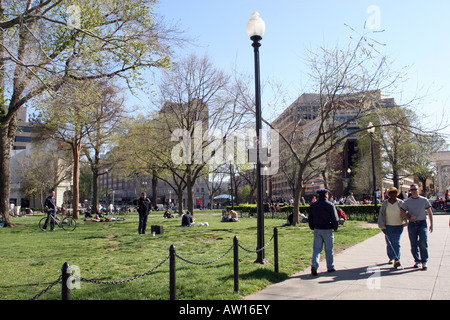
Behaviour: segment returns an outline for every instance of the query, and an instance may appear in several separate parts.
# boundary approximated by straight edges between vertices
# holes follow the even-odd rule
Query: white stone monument
[[[446,190],[450,190],[450,151],[442,151],[440,152],[436,152],[431,154],[431,159],[435,162],[437,173],[437,179],[436,183],[437,187],[437,193],[438,197],[444,197]]]

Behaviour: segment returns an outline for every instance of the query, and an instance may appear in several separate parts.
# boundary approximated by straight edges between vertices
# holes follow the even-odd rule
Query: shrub
[[[367,221],[373,219],[373,215],[374,209],[373,205],[338,205],[345,213],[349,220],[360,220]],[[256,204],[242,204],[234,207],[236,211],[240,211],[245,212],[251,214],[257,214],[257,208]],[[280,213],[274,213],[278,217],[284,218],[293,212],[293,206],[290,205],[286,206],[280,206]],[[300,213],[307,215],[308,214],[310,205],[308,204],[299,206]],[[231,206],[227,206],[227,210],[231,210]],[[265,210],[266,214],[267,216],[267,210]],[[279,214],[283,212],[285,214]]]

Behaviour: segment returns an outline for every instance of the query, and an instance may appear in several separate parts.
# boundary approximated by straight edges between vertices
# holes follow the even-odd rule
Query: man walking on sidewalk
[[[430,202],[424,197],[419,195],[418,187],[415,183],[410,186],[411,197],[404,201],[403,205],[401,207],[402,215],[404,218],[409,220],[408,226],[408,230],[411,247],[411,252],[415,261],[414,269],[422,267],[422,270],[427,270],[428,252],[428,237],[426,216],[428,215],[430,222],[429,233],[433,232],[433,215]]]
[[[325,245],[325,250],[327,267],[327,271],[331,272],[335,271],[334,266],[333,248],[334,246],[334,236],[333,229],[335,232],[338,228],[338,217],[334,204],[328,201],[329,191],[326,189],[321,189],[317,191],[319,198],[315,203],[311,204],[309,211],[308,221],[310,229],[314,231],[314,235],[313,252],[311,270],[312,275],[316,276],[319,263],[320,255],[324,245]]]

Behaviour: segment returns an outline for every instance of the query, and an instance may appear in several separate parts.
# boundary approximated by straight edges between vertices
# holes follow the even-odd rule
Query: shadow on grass
[[[239,280],[242,281],[246,281],[259,280],[263,279],[270,282],[271,283],[277,283],[282,281],[288,278],[288,275],[285,273],[276,273],[275,271],[266,269],[256,269],[246,273],[240,273],[239,276]],[[234,275],[235,274],[231,273],[225,277],[219,278],[224,281],[234,279]]]

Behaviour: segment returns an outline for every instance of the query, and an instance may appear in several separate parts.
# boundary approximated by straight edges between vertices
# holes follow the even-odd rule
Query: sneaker
[[[311,273],[313,276],[317,276],[317,269],[313,267],[311,267]]]
[[[416,262],[413,267],[413,268],[417,268],[415,269],[420,268],[421,268],[422,264],[420,262]]]
[[[428,264],[424,263],[422,265],[422,270],[426,271],[427,269],[427,265]]]
[[[402,268],[401,264],[399,260],[395,260],[393,268],[394,267],[396,269],[402,269]]]
[[[328,269],[327,272],[332,273],[330,272],[335,272],[336,271],[333,267],[332,269]]]

